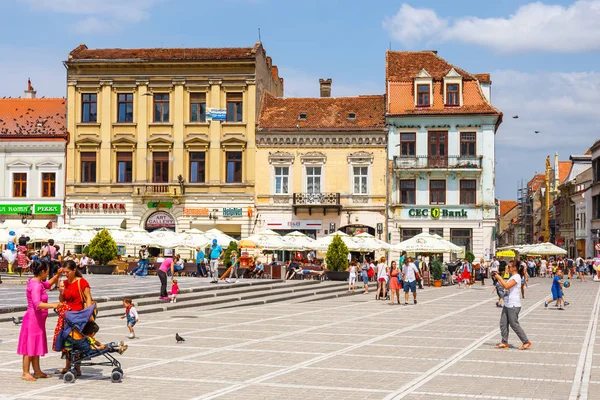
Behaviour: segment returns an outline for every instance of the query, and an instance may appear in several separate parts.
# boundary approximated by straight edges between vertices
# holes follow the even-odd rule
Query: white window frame
[[[324,193],[324,164],[311,164],[304,166],[304,193]],[[308,180],[309,176],[314,178],[315,177],[319,177],[319,192],[309,192],[308,187]],[[320,168],[320,175],[308,175],[308,168]],[[313,186],[314,188],[314,181]]]
[[[443,104],[447,106],[447,84],[457,84],[459,89],[459,104],[451,106],[458,107],[463,107],[463,86],[462,77],[453,67],[443,79]]]
[[[9,175],[9,185],[6,191],[9,195],[10,198],[14,198],[15,200],[24,199],[35,197],[37,193],[31,193],[32,186],[31,181],[31,176],[30,172],[32,168],[32,165],[21,161],[17,161],[7,165],[6,169]],[[14,173],[26,173],[26,191],[27,195],[24,197],[15,197],[13,191]],[[41,198],[41,185],[40,188],[40,196],[36,196]]]
[[[272,181],[272,191],[273,195],[280,196],[289,196],[291,187],[291,176],[292,168],[291,164],[278,164],[276,165],[272,165],[272,174],[273,178]],[[283,192],[277,193],[277,178],[282,176],[282,190],[283,188],[283,178],[286,177],[287,179],[287,191]],[[277,175],[277,168],[287,168],[288,170],[287,175]]]
[[[351,175],[351,190],[350,192],[354,195],[365,196],[370,194],[371,178],[371,169],[369,165],[361,164],[350,164],[351,171],[350,169]],[[357,177],[364,178],[366,179],[366,192],[356,192],[355,187],[355,181]],[[356,175],[354,169],[357,168],[366,168],[366,175]]]

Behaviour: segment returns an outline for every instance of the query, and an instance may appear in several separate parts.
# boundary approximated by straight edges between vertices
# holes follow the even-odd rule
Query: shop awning
[[[8,219],[0,224],[0,229],[5,228],[21,229],[26,228],[45,228],[51,221],[46,219],[42,219],[38,220],[36,219],[27,221],[26,225],[19,219]]]

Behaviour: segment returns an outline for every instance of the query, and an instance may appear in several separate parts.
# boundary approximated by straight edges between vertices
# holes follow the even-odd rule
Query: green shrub
[[[471,265],[475,259],[475,257],[473,253],[471,252],[466,252],[465,257],[468,261]]]
[[[117,256],[118,251],[117,246],[115,242],[109,232],[105,228],[96,234],[96,236],[92,240],[89,245],[89,251],[87,254],[100,265],[106,265]]]
[[[237,243],[233,241],[231,241],[228,246],[224,253],[223,262],[226,268],[228,268],[232,265],[231,258],[231,252],[238,249]],[[240,253],[239,255],[238,253],[238,261],[239,259]]]
[[[333,271],[345,271],[348,267],[348,257],[349,251],[346,245],[343,241],[339,235],[335,235],[331,243],[328,248],[326,255],[326,266],[328,270]]]
[[[441,261],[436,257],[431,262],[431,273],[433,277],[434,280],[441,280],[442,278],[443,270],[443,266]]]

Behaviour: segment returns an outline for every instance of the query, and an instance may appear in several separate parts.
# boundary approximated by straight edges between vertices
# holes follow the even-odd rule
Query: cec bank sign
[[[420,218],[443,219],[469,219],[469,214],[468,210],[462,209],[453,209],[434,207],[429,208],[412,208],[408,209],[408,218]]]

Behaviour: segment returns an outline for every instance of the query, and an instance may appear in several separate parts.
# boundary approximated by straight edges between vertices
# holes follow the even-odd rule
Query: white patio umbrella
[[[447,242],[436,238],[431,235],[418,236],[418,235],[409,239],[391,246],[391,250],[413,252],[442,253],[451,253],[457,251]]]
[[[191,229],[183,232],[179,234],[180,243],[176,247],[191,249],[199,248],[203,248],[207,246],[210,242],[203,232],[197,229]]]
[[[52,237],[56,243],[70,244],[77,245],[88,245],[95,236],[97,232],[93,228],[86,226],[76,226],[64,225],[52,231],[51,239]]]
[[[10,237],[9,233],[12,231],[15,232],[15,236],[17,239],[23,235],[30,238],[30,241],[45,241],[52,237],[51,230],[44,228],[38,228],[25,227],[21,228],[0,228],[0,243],[6,243]]]
[[[563,255],[567,254],[567,251],[551,243],[542,243],[537,245],[536,245],[523,250],[523,252],[519,251],[521,254],[542,255]]]
[[[107,229],[117,244],[118,245],[129,246],[133,246],[138,247],[142,245],[147,245],[153,240],[149,235],[147,231],[143,229],[138,227],[133,227],[135,228],[125,229],[117,228]]]
[[[416,237],[433,237],[439,240],[448,245],[452,251],[453,252],[461,252],[463,249],[459,246],[455,244],[450,241],[443,239],[443,237],[439,235],[435,234],[425,233],[421,233],[415,236]]]
[[[362,250],[359,251],[368,253],[381,250],[385,251],[389,250],[391,246],[387,243],[374,237],[374,236],[368,233],[364,232],[362,233],[352,236],[352,240],[358,244]]]
[[[253,235],[239,241],[241,246],[245,242],[251,242],[257,247],[264,250],[292,250],[294,246],[285,241],[279,234],[271,230],[266,230]]]
[[[327,251],[331,243],[336,235],[339,236],[346,245],[349,251],[353,251],[360,252],[360,246],[348,235],[340,231],[336,231],[324,237],[317,239],[313,245],[315,250],[322,251]]]
[[[237,243],[238,241],[230,236],[215,228],[209,230],[204,233],[205,236],[209,241],[211,244],[213,239],[217,239],[218,244],[222,247],[224,248],[228,246],[229,246],[230,242],[232,241]]]
[[[315,240],[302,233],[298,231],[294,231],[283,236],[283,240],[287,242],[288,244],[292,246],[291,250],[310,250],[314,249]]]
[[[173,231],[167,230],[159,230],[161,229],[151,232],[148,234],[150,242],[147,244],[150,246],[164,248],[175,248],[181,242],[181,238],[180,234]]]

